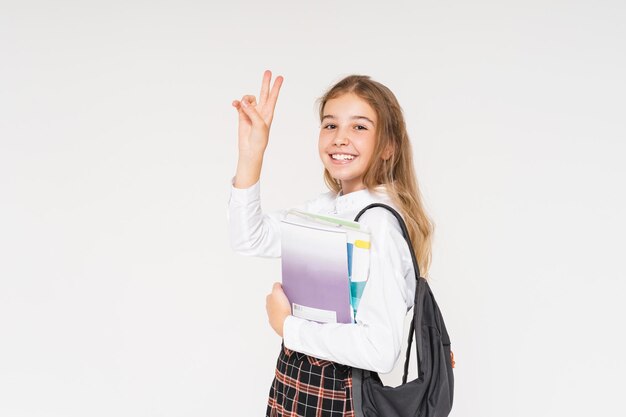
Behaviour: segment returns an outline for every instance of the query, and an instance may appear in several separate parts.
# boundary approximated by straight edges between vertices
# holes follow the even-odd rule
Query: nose
[[[339,146],[347,144],[349,141],[349,140],[345,134],[343,132],[339,131],[338,131],[334,139],[334,144],[337,146]]]

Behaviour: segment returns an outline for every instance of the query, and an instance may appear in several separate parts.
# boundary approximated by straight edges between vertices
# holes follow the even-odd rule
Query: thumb
[[[272,291],[278,291],[278,290],[282,291],[282,287],[281,283],[277,282],[276,282],[273,284]]]

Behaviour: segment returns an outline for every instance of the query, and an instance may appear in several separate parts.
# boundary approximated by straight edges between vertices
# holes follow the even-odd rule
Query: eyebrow
[[[365,120],[369,122],[374,126],[375,126],[375,123],[369,118],[365,116],[357,115],[350,117],[351,120],[356,120],[361,119]],[[333,115],[325,115],[322,117],[322,121],[329,118],[335,118],[335,116]]]

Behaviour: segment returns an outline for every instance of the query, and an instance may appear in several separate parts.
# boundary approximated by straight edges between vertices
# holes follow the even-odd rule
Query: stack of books
[[[293,316],[322,323],[354,323],[359,303],[368,278],[371,240],[369,232],[365,226],[357,222],[293,209],[288,211],[281,222],[281,260],[283,289],[291,304]]]

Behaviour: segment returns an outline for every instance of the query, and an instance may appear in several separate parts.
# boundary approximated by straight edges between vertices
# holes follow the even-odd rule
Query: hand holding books
[[[275,282],[272,288],[272,292],[266,296],[266,307],[269,323],[279,336],[283,337],[283,327],[285,319],[291,314],[291,307],[288,299],[283,291],[281,283]]]

